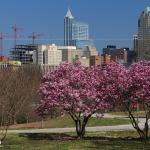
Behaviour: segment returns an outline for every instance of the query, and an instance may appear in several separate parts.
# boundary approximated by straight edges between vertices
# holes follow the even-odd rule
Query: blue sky
[[[55,42],[59,44],[63,43],[63,20],[65,15],[68,8],[71,8],[73,16],[79,21],[82,21],[88,23],[90,28],[90,36],[95,42],[96,46],[99,51],[108,44],[115,44],[119,47],[128,47],[132,48],[132,36],[137,33],[137,23],[139,15],[143,11],[145,7],[150,6],[150,0],[0,0],[0,31],[7,35],[12,36],[11,26],[15,24],[24,29],[19,34],[24,36],[24,39],[18,41],[18,44],[24,44],[32,42],[27,38],[33,31],[44,35],[36,42],[43,43],[50,43]],[[5,39],[4,45],[5,47],[5,54],[8,54],[8,52],[13,45],[13,41],[11,40]],[[59,39],[57,40],[51,40],[53,39]]]

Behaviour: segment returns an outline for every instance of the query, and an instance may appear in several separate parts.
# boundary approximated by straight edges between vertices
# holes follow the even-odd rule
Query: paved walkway
[[[48,129],[27,129],[21,130],[23,129],[17,130],[8,130],[8,133],[61,133],[74,132],[75,130],[75,128],[50,128]],[[86,127],[86,131],[90,131],[88,132],[92,131],[96,132],[97,131],[121,131],[132,130],[136,130],[131,126],[133,125],[129,124],[127,125],[123,125],[107,126],[100,126],[90,127]],[[104,118],[116,118],[127,119],[127,116],[122,116],[114,115],[106,114],[105,113]],[[139,125],[142,129],[144,126],[144,120],[146,119],[142,118],[139,118]],[[150,126],[150,122],[149,120],[149,124]],[[93,117],[95,117],[94,115]]]

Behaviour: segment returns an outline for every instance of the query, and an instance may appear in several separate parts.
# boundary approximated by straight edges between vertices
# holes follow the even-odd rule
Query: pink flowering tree
[[[121,100],[125,107],[129,115],[130,120],[134,128],[135,128],[142,139],[148,139],[148,131],[149,127],[148,123],[150,116],[150,62],[145,61],[141,61],[143,62],[136,63],[132,65],[128,68],[127,69],[120,65],[115,64],[111,64],[107,66],[112,74],[112,76],[117,75],[118,77],[118,81],[116,82],[116,86],[118,86],[118,96],[121,98],[118,100]],[[140,126],[139,125],[139,121],[135,112],[135,110],[139,109],[139,108],[144,111],[145,116],[143,119],[145,118],[144,124],[144,128]]]
[[[150,62],[146,62],[146,61],[144,62],[140,62],[133,65],[127,70],[127,82],[123,84],[124,86],[124,91],[123,89],[125,103],[127,110],[128,110],[130,119],[133,126],[137,131],[139,133],[140,137],[144,139],[148,139],[148,131],[149,127],[148,123],[150,116]],[[145,115],[145,119],[144,128],[140,128],[138,122],[135,118],[132,110],[136,108],[133,106],[139,107],[143,110],[144,110]]]
[[[106,70],[99,67],[86,67],[82,66],[80,62],[76,62],[75,64],[61,64],[56,70],[52,71],[47,74],[43,76],[41,85],[39,90],[41,95],[42,99],[37,109],[37,113],[41,116],[45,115],[54,108],[59,108],[63,114],[68,113],[74,122],[76,127],[76,131],[78,138],[82,138],[85,134],[85,128],[90,117],[95,113],[102,113],[109,110],[109,109],[113,109],[114,103],[117,97],[116,95],[115,84],[112,84],[113,80],[110,77]]]
[[[122,105],[125,105],[122,102],[122,96],[121,87],[125,87],[122,85],[125,81],[125,84],[127,80],[126,78],[126,74],[127,70],[126,70],[125,66],[122,65],[122,64],[114,62],[109,63],[106,67],[105,65],[105,71],[107,72],[108,80],[109,80],[112,87],[115,87],[113,88],[115,91],[115,101],[114,105],[115,103],[115,108],[119,108],[122,109]]]

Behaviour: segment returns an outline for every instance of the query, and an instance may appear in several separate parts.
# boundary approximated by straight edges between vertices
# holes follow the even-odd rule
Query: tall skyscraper
[[[141,14],[138,21],[138,46],[137,50],[139,60],[140,59],[150,59],[150,7],[147,7]]]
[[[86,23],[76,21],[72,15],[71,11],[70,10],[69,8],[68,10],[64,20],[64,45],[67,46],[76,46],[78,48],[82,48],[86,46],[91,45],[91,43],[89,39],[89,25]]]
[[[137,52],[138,46],[138,36],[137,35],[133,35],[133,49],[136,53]]]
[[[74,46],[75,44],[73,41],[72,34],[73,29],[72,31],[73,24],[74,18],[75,17],[73,17],[71,12],[69,8],[67,12],[67,13],[64,19],[64,45],[67,46]]]

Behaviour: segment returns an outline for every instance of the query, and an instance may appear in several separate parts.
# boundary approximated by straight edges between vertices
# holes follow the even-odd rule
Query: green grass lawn
[[[127,131],[123,132],[91,132],[86,134],[86,136],[93,137],[93,136],[98,138],[100,139],[86,140],[49,140],[43,139],[35,140],[24,137],[17,135],[8,135],[5,142],[4,143],[4,147],[0,148],[0,150],[150,150],[150,141],[145,143],[146,142],[142,142],[138,139],[133,139],[131,138],[136,138],[137,136],[136,132],[132,131]],[[100,137],[105,136],[110,137],[108,138],[102,138]]]
[[[46,121],[44,121],[43,126],[45,128],[58,128],[73,127],[75,126],[73,121],[70,117],[66,115],[65,117],[61,118],[61,117],[53,119],[50,119]],[[91,127],[92,126],[104,126],[117,125],[128,124],[131,122],[127,119],[119,119],[103,118],[99,119],[95,118],[91,118],[88,123],[87,126]],[[32,128],[40,128],[41,126],[41,122],[36,122],[34,123],[22,124],[10,126],[10,129],[15,129]]]
[[[90,118],[89,122],[88,122],[87,126],[91,127],[92,126],[103,126],[118,125],[124,124],[128,124],[131,122],[127,119],[128,120],[124,119],[120,119],[104,118],[99,119],[95,118]],[[55,127],[61,128],[64,127],[74,127],[74,123],[72,119],[68,116],[65,116],[67,117],[54,119],[47,121],[49,122],[45,122],[45,126],[47,126],[47,125],[54,128]]]
[[[133,113],[135,116],[136,118],[136,116],[141,117],[145,117],[145,112],[143,111],[133,111]],[[122,112],[112,112],[109,114],[115,115],[124,116],[128,116],[128,112],[124,112],[126,111]]]
[[[108,114],[115,115],[124,116],[128,116],[128,113],[124,111],[122,112],[111,112]]]

